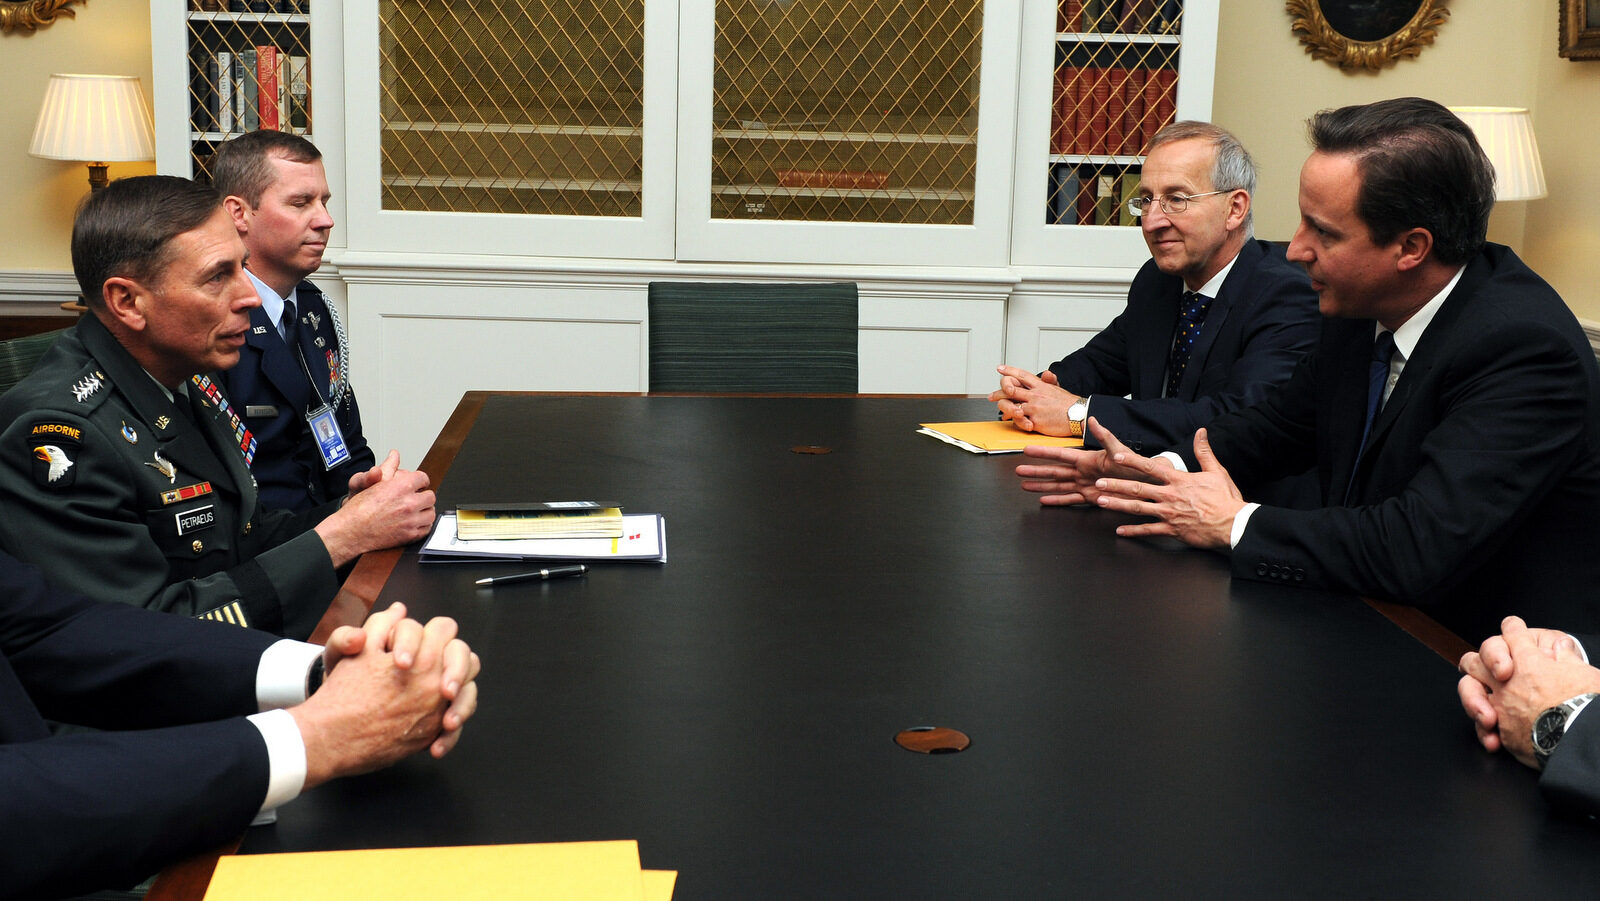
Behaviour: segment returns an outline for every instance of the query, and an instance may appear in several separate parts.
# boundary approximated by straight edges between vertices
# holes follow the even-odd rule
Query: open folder
[[[660,514],[623,515],[623,535],[614,538],[518,539],[485,539],[465,540],[458,537],[455,513],[446,513],[441,516],[434,530],[419,552],[419,563],[493,560],[522,561],[546,560],[666,562],[664,519]]]
[[[1028,446],[1079,447],[1084,444],[1081,438],[1048,436],[1019,430],[1008,421],[996,419],[972,422],[923,423],[917,431],[974,453],[1016,453]]]
[[[557,899],[564,901],[668,901],[673,895],[676,871],[642,871],[636,841],[609,841],[362,850],[221,856],[205,897],[206,901],[350,901],[357,898],[390,901],[472,897],[511,901]]]

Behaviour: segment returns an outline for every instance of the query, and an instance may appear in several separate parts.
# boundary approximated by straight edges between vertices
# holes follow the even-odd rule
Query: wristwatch
[[[1086,398],[1080,398],[1069,407],[1068,414],[1069,421],[1068,428],[1071,437],[1082,437],[1085,433],[1085,421],[1087,417],[1088,402]]]
[[[1532,746],[1536,758],[1542,768],[1558,745],[1564,735],[1570,719],[1596,697],[1597,693],[1592,692],[1577,696],[1543,711],[1535,721],[1532,727]]]
[[[307,673],[305,694],[308,699],[320,688],[323,683],[325,675],[325,662],[323,657],[319,655],[313,661],[309,667]]]

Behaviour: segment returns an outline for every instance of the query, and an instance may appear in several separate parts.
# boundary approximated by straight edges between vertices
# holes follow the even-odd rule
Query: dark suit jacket
[[[236,410],[259,440],[252,468],[262,501],[269,508],[302,511],[346,496],[350,476],[373,467],[375,459],[364,438],[358,406],[352,390],[347,390],[334,412],[352,459],[326,471],[304,414],[331,398],[332,377],[349,364],[342,357],[324,296],[311,281],[302,281],[297,288],[297,342],[306,367],[285,343],[260,307],[251,310],[252,326],[238,364],[218,377]],[[306,370],[317,382],[314,390]]]
[[[1540,780],[1541,792],[1551,804],[1591,816],[1600,816],[1600,715],[1600,708],[1586,707],[1573,723],[1544,767]],[[1586,650],[1600,648],[1600,635],[1578,635]],[[1599,653],[1591,661],[1600,662]]]
[[[1372,320],[1328,320],[1317,350],[1303,360],[1291,379],[1256,406],[1218,418],[1207,428],[1220,461],[1242,486],[1314,463],[1326,507],[1305,511],[1263,507],[1256,511],[1232,556],[1235,576],[1356,592],[1369,597],[1415,604],[1473,644],[1498,631],[1501,617],[1516,613],[1532,624],[1575,631],[1600,631],[1600,395],[1600,370],[1581,327],[1558,295],[1507,248],[1491,244],[1474,257],[1420,340],[1372,430],[1359,470],[1354,470],[1362,428],[1374,327]],[[1341,507],[1349,486],[1353,504]]]
[[[97,603],[48,587],[38,570],[0,552],[0,818],[6,838],[0,845],[0,893],[9,898],[59,897],[100,888],[130,886],[170,862],[217,845],[245,830],[266,795],[268,779],[267,751],[259,732],[242,715],[256,710],[255,677],[260,655],[275,640],[264,633],[155,613],[126,605]],[[112,730],[141,729],[50,736],[44,718]]]
[[[1062,387],[1079,395],[1093,395],[1089,413],[1132,449],[1147,455],[1191,444],[1194,432],[1219,414],[1256,403],[1272,385],[1286,380],[1300,357],[1314,347],[1320,327],[1317,298],[1302,267],[1285,260],[1283,249],[1264,241],[1248,240],[1209,308],[1174,398],[1163,398],[1166,369],[1184,287],[1181,277],[1163,274],[1151,260],[1143,266],[1130,286],[1127,308],[1085,346],[1050,366]]]
[[[0,400],[0,542],[8,552],[42,567],[54,582],[87,595],[191,616],[216,611],[230,621],[301,639],[311,633],[339,587],[326,547],[311,528],[335,506],[298,514],[262,508],[232,430],[192,384],[188,403],[180,410],[94,315],[86,315],[43,356],[34,371]],[[48,480],[39,456],[48,445],[72,461],[60,479]]]

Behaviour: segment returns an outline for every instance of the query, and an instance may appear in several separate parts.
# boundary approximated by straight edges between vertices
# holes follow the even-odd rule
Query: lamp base
[[[86,164],[89,170],[89,181],[92,193],[102,190],[109,184],[108,171],[108,164],[91,162]]]

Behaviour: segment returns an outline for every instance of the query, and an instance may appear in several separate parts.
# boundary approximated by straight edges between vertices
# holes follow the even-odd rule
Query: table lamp
[[[38,158],[86,161],[88,166],[91,191],[98,191],[108,184],[107,170],[109,162],[151,160],[155,157],[151,114],[136,76],[52,74],[28,152]]]
[[[1523,108],[1466,106],[1449,108],[1469,126],[1493,165],[1496,178],[1496,201],[1537,199],[1548,195],[1528,109]]]

